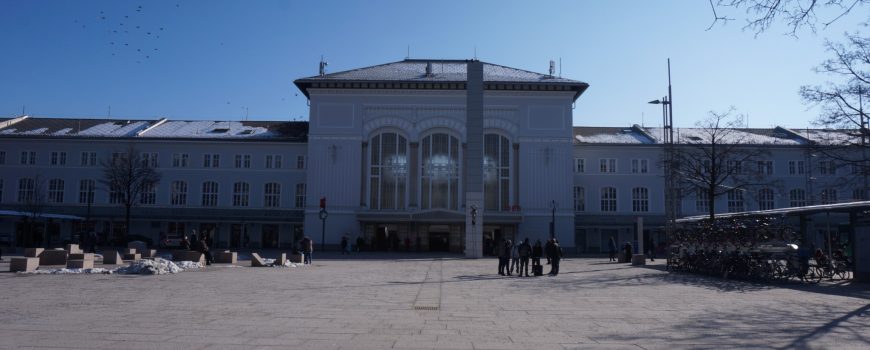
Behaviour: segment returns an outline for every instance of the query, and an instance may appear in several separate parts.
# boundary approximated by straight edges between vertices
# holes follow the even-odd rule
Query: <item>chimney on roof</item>
[[[550,60],[549,63],[549,75],[551,78],[554,77],[555,73],[555,62],[554,60]]]
[[[427,62],[425,70],[425,75],[426,77],[430,77],[434,76],[433,71],[432,63],[431,62]]]
[[[325,69],[328,64],[323,58],[321,55],[321,60],[319,64],[319,74],[320,76],[324,76],[325,74]]]

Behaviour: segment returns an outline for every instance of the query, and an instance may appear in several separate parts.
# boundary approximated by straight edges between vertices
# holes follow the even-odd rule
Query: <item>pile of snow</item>
[[[186,261],[174,262],[160,258],[156,258],[152,260],[145,259],[132,262],[127,266],[112,269],[98,268],[76,269],[61,268],[47,269],[39,269],[33,272],[17,272],[21,274],[165,274],[183,272],[181,271],[203,268],[202,264],[198,262]]]
[[[79,268],[75,268],[71,269],[67,268],[54,268],[52,269],[39,269],[33,272],[19,272],[17,273],[38,274],[111,274],[113,270],[102,268],[87,268],[83,269]]]
[[[181,272],[188,269],[201,268],[201,264],[197,262],[187,261],[178,262],[178,264],[168,260],[160,258],[156,258],[152,260],[145,259],[132,262],[128,266],[115,269],[112,273],[125,274],[164,274]]]

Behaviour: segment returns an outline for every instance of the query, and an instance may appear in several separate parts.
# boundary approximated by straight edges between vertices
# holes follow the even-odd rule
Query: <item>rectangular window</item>
[[[632,208],[633,212],[649,212],[649,193],[647,188],[638,187],[640,188],[632,188]]]
[[[219,168],[220,166],[220,155],[218,154],[204,154],[203,161],[203,167],[208,168]]]
[[[202,188],[202,199],[201,203],[203,207],[213,207],[217,206],[218,200],[218,194],[219,188],[217,182],[208,181],[203,183]]]
[[[18,199],[18,203],[26,203],[34,200],[35,194],[35,180],[31,178],[19,178]]]
[[[189,161],[189,154],[185,153],[173,153],[172,167],[177,168],[184,168],[188,167]]]
[[[600,159],[600,172],[605,173],[615,173],[616,171],[616,159]]]
[[[759,160],[761,161],[757,161],[757,170],[759,174],[769,175],[773,175],[774,173],[773,161],[769,160]]]
[[[852,199],[854,200],[861,201],[865,200],[864,190],[862,189],[856,189],[852,191]]]
[[[282,166],[282,156],[280,155],[266,155],[265,158],[265,168],[270,169],[280,169]]]
[[[612,187],[605,187],[601,189],[601,212],[617,212],[617,193],[616,188]]]
[[[769,210],[774,209],[775,205],[774,194],[773,190],[769,189],[761,189],[758,193],[758,198],[759,210]]]
[[[21,152],[20,163],[22,165],[35,165],[36,161],[36,152],[32,151],[23,151]]]
[[[170,205],[182,206],[187,204],[186,203],[188,188],[186,181],[172,181],[170,188]]]
[[[95,152],[81,152],[80,165],[84,167],[89,166],[96,166],[97,164],[97,153]]]
[[[585,159],[580,158],[576,158],[574,159],[575,163],[574,171],[577,173],[585,173]]]
[[[744,211],[744,198],[743,191],[738,189],[733,189],[728,191],[727,195],[728,199],[727,206],[728,204],[728,212],[740,212]]]
[[[53,179],[49,181],[48,201],[54,203],[63,203],[64,199],[64,181],[61,179]]]
[[[250,187],[248,183],[244,182],[234,182],[233,197],[233,206],[238,207],[245,207],[249,206],[249,199]]]
[[[275,208],[280,207],[280,192],[281,188],[279,183],[267,183],[264,188],[264,207],[268,207]]]
[[[709,194],[703,188],[699,188],[696,193],[696,211],[699,212],[705,213],[709,212],[710,207],[709,206]]]
[[[140,196],[140,204],[147,205],[154,205],[156,202],[156,186],[153,184],[143,184]]]
[[[119,204],[123,202],[123,195],[119,186],[115,185],[110,185],[109,196],[109,203],[112,204]]]
[[[648,173],[648,160],[646,159],[632,159],[632,173]]]
[[[80,181],[79,200],[79,204],[92,204],[94,201],[95,181],[90,179],[84,179]]]
[[[789,171],[789,175],[804,175],[805,173],[805,161],[800,161],[792,160],[788,162]]]
[[[581,212],[585,211],[585,187],[575,186],[574,189],[574,210],[577,212]]]
[[[832,176],[836,175],[836,163],[833,161],[829,160],[827,161],[820,161],[819,164],[820,175],[827,176]]]
[[[152,168],[156,168],[159,166],[158,157],[158,153],[154,152],[145,152],[141,154],[141,159],[143,166],[148,166]]]
[[[302,155],[298,155],[297,158],[297,164],[296,168],[299,169],[305,169],[306,167],[306,156]]]
[[[62,151],[60,152],[51,152],[50,163],[53,166],[65,166],[66,164],[67,153]]]
[[[306,185],[305,183],[301,183],[296,185],[295,198],[295,208],[304,208],[305,204],[305,199]]]
[[[6,160],[6,152],[4,151],[0,151],[0,165],[4,165]]]
[[[743,172],[743,168],[742,163],[741,161],[733,160],[729,160],[727,163],[727,169],[729,174],[742,174]]]
[[[251,155],[242,155],[238,154],[236,155],[235,156],[235,168],[250,168],[251,164]]]

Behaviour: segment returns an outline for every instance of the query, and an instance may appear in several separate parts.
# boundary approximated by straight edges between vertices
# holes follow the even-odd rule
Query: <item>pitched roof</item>
[[[467,83],[467,64],[471,61],[465,60],[419,59],[406,59],[401,61],[298,79],[294,82],[304,94],[308,97],[308,89],[317,83],[332,82],[383,82],[418,83]],[[521,84],[563,86],[572,91],[576,91],[575,100],[588,87],[587,83],[580,81],[483,62],[484,76],[484,83]],[[431,67],[431,73],[427,75],[427,66]]]
[[[48,118],[37,118],[25,116],[8,120],[0,124],[0,137],[78,137],[101,138],[206,139],[263,140],[279,139],[298,142],[307,141],[308,122],[269,121],[170,121],[165,118],[150,120],[84,119]]]

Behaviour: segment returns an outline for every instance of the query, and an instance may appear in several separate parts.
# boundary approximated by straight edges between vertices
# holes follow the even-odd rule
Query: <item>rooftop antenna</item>
[[[321,55],[321,59],[319,65],[319,74],[320,76],[324,76],[325,74],[325,69],[328,64],[326,61],[324,61],[323,55]]]
[[[645,116],[643,111],[642,114],[642,121],[641,126],[644,127],[645,127],[644,123],[645,119]]]
[[[477,60],[477,56],[476,45],[474,45],[474,58],[472,59]]]
[[[23,104],[22,107],[22,114],[21,114],[22,116],[26,115],[26,104]]]

